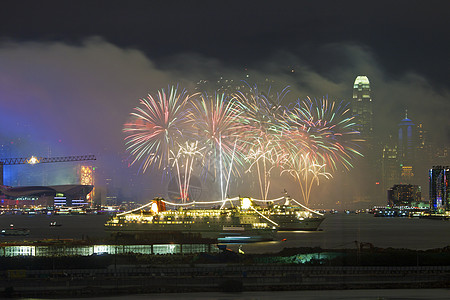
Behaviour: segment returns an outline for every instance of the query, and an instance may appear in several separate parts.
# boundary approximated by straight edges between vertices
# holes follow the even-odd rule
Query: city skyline
[[[138,99],[176,82],[193,92],[199,80],[218,80],[222,77],[254,83],[269,81],[280,87],[290,86],[285,98],[288,103],[312,97],[352,101],[352,84],[358,75],[369,77],[372,93],[375,137],[382,141],[398,134],[397,126],[407,108],[409,118],[427,130],[436,146],[446,148],[450,147],[450,126],[446,112],[450,111],[448,69],[445,64],[450,43],[437,37],[448,35],[448,19],[436,17],[448,7],[447,1],[433,1],[428,4],[418,1],[400,1],[384,12],[383,3],[374,5],[373,10],[368,12],[366,21],[350,1],[334,11],[336,4],[324,1],[330,7],[318,13],[319,4],[286,2],[272,12],[276,5],[263,2],[256,6],[234,3],[229,7],[205,8],[203,1],[189,7],[174,7],[172,14],[168,14],[167,5],[161,2],[151,5],[144,2],[118,8],[118,2],[99,1],[92,5],[82,1],[76,5],[65,5],[50,1],[44,3],[38,13],[33,13],[34,4],[30,1],[8,1],[0,22],[0,99],[4,113],[0,121],[2,146],[14,156],[39,155],[75,155],[92,153],[98,156],[99,170],[109,175],[114,173],[121,185],[127,185],[130,174],[135,177],[138,169],[128,168],[121,129]],[[241,18],[235,22],[221,23],[212,19],[225,20],[233,8]],[[202,10],[205,22],[214,26],[203,26],[201,18],[189,18],[189,13],[196,17]],[[141,18],[140,9],[145,8],[153,18]],[[139,178],[143,185],[147,179],[156,187],[161,180]],[[259,20],[261,16],[274,16],[265,23]],[[128,12],[129,18],[120,14],[122,10]],[[246,11],[255,13],[243,18]],[[103,17],[94,18],[84,12]],[[319,21],[323,15],[329,22]],[[352,23],[350,15],[356,16]],[[414,48],[407,45],[413,41]]]
[[[393,170],[391,170],[395,175],[394,179],[384,181],[385,179],[384,169],[382,170],[383,174],[380,174],[383,179],[383,189],[382,193],[386,193],[388,189],[392,187],[396,184],[406,183],[410,184],[414,176],[406,181],[404,182],[405,178],[400,176],[401,168],[406,162],[409,162],[405,165],[416,165],[414,158],[414,154],[420,149],[419,145],[425,147],[430,145],[423,143],[419,144],[419,140],[415,137],[414,140],[411,140],[411,135],[417,136],[417,131],[419,127],[414,124],[408,117],[406,112],[404,119],[398,124],[399,130],[398,140],[393,142],[396,148],[402,149],[402,147],[407,147],[410,153],[408,155],[404,154],[405,150],[400,150],[399,155],[395,154],[394,160],[392,162],[392,166]],[[355,80],[355,84],[358,81],[363,80],[367,86],[368,90],[371,90],[368,84],[369,80],[366,76],[358,75]],[[62,171],[60,170],[59,174],[65,174],[66,181],[71,181],[69,173],[74,173],[70,169],[74,167],[70,167],[67,174],[67,168],[62,168],[63,170],[65,169],[66,171]],[[379,152],[380,153],[373,153],[372,159],[384,159],[383,153]],[[404,132],[408,132],[409,138],[407,142],[402,141],[402,137],[404,134]],[[44,174],[47,181],[48,179],[48,175],[46,170],[42,171],[42,169],[36,172]],[[386,139],[380,142],[383,146],[390,143]],[[76,182],[64,182],[67,183],[78,183],[77,175],[73,177],[75,178],[71,178]],[[39,174],[33,174],[33,176],[30,176],[30,173],[25,176],[30,180],[29,176],[30,177],[34,177],[39,176]],[[364,151],[373,151],[373,149],[368,149],[366,147],[362,147],[362,149],[366,148]],[[363,137],[370,138],[370,134],[366,134],[361,136]],[[353,91],[353,99],[359,99]],[[102,190],[108,184],[100,184]],[[366,94],[365,98],[370,99],[370,94]],[[422,187],[426,186],[426,182],[421,182]],[[366,172],[374,172],[369,169],[363,171]],[[356,107],[359,107],[359,103],[355,103]],[[352,200],[349,200],[347,204],[351,204]],[[107,178],[106,181],[111,181],[111,178]],[[405,126],[408,126],[408,130],[404,129]],[[407,155],[409,159],[405,160],[405,158]],[[355,112],[355,115],[358,116],[358,112]],[[367,152],[365,155],[367,161]],[[313,203],[316,205],[322,203]],[[370,125],[370,120],[369,122],[365,122]],[[59,165],[57,169],[61,169]],[[117,194],[113,197],[117,198]],[[430,157],[429,159],[431,162],[432,160]],[[355,85],[353,86],[355,91]],[[17,176],[22,178],[23,176]],[[426,200],[427,196],[424,197]],[[170,193],[168,190],[166,192]],[[49,179],[52,181],[52,178]],[[358,120],[358,118],[355,119]],[[416,171],[416,169],[413,170]]]

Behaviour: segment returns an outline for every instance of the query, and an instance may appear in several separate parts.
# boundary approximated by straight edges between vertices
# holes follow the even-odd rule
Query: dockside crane
[[[84,155],[80,156],[74,156],[52,157],[38,157],[34,156],[21,158],[0,158],[0,185],[3,185],[3,176],[4,178],[3,170],[3,166],[6,165],[31,164],[44,163],[69,162],[78,161],[85,161],[96,160],[96,157],[93,155]]]

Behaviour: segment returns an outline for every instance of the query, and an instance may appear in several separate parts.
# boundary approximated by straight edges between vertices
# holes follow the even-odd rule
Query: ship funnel
[[[150,209],[152,213],[157,214],[159,212],[158,205],[156,202],[153,202]]]
[[[245,210],[250,208],[252,205],[252,200],[250,198],[246,197],[247,198],[241,198],[241,208]]]
[[[166,207],[165,203],[162,198],[155,198],[151,206],[151,211],[155,213],[162,212],[162,211],[166,211]]]
[[[288,195],[286,198],[285,196],[285,201],[284,206],[290,206],[290,199]]]

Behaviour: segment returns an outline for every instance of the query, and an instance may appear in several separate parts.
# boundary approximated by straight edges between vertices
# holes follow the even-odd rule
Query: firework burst
[[[286,112],[283,117],[283,127],[285,148],[289,150],[289,157],[282,173],[286,172],[293,176],[299,184],[305,204],[308,206],[313,183],[319,184],[320,178],[329,179],[332,175],[325,170],[336,170],[340,165],[347,169],[352,167],[351,161],[354,157],[362,155],[355,148],[361,140],[357,138],[360,133],[354,130],[353,117],[349,116],[349,109],[342,102],[338,104],[325,98],[319,100],[307,98],[304,102],[300,102],[291,110]]]
[[[170,150],[176,140],[181,139],[186,132],[187,116],[186,104],[192,96],[188,95],[186,90],[178,91],[178,88],[174,86],[169,86],[167,90],[162,89],[157,92],[156,96],[149,95],[144,99],[140,99],[140,106],[136,107],[130,115],[132,119],[124,125],[123,132],[126,134],[125,141],[127,149],[134,157],[131,164],[142,161],[140,168],[144,173],[151,164],[160,169],[166,170],[169,162],[169,158]]]
[[[194,163],[198,157],[202,156],[204,152],[204,148],[199,148],[198,142],[185,142],[185,145],[178,145],[178,151],[176,152],[170,149],[170,158],[173,162],[172,167],[176,172],[176,178],[178,185],[180,196],[181,202],[184,203],[188,202],[189,198],[189,192],[191,177],[193,169]]]
[[[190,119],[197,137],[205,147],[205,154],[203,158],[203,170],[215,178],[219,178],[222,199],[224,199],[229,185],[230,177],[232,171],[235,176],[239,176],[239,171],[236,165],[242,165],[241,154],[243,140],[239,137],[243,127],[238,119],[242,113],[239,109],[235,99],[226,99],[224,94],[216,94],[215,97],[209,97],[206,93],[201,95],[197,101],[193,101],[193,109],[190,115]]]
[[[234,95],[241,105],[241,109],[245,112],[243,121],[246,139],[246,159],[250,166],[247,171],[247,173],[254,171],[259,180],[261,195],[262,199],[267,199],[270,187],[271,177],[271,171],[282,162],[285,155],[285,151],[281,145],[282,133],[281,117],[285,109],[280,103],[287,92],[287,88],[273,97],[269,96],[271,91],[261,92],[256,85],[252,87],[249,85],[249,90],[245,92],[240,92]]]
[[[354,117],[349,115],[349,109],[346,104],[330,101],[326,98],[312,100],[308,97],[305,101],[297,103],[293,110],[284,116],[288,128],[285,132],[291,146],[299,152],[305,154],[310,153],[309,156],[315,163],[324,164],[332,170],[336,170],[340,165],[347,169],[353,167],[351,160],[357,156],[362,156],[360,152],[356,149],[362,140],[358,138],[359,134],[355,129]]]
[[[321,178],[328,179],[332,177],[332,175],[325,171],[326,164],[319,164],[314,161],[314,158],[310,157],[309,153],[306,154],[302,153],[297,153],[290,156],[287,161],[283,166],[283,170],[281,174],[285,173],[285,172],[292,176],[297,182],[299,185],[300,189],[305,205],[308,206],[309,204],[310,196],[313,185],[315,182],[318,186]]]

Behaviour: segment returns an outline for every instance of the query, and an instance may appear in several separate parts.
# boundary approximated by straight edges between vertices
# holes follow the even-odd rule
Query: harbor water
[[[447,299],[449,291],[445,289],[368,289],[364,290],[318,290],[310,291],[306,290],[300,291],[253,292],[233,293],[189,293],[151,294],[133,295],[110,297],[96,297],[90,299],[101,300],[130,299],[131,300],[145,299],[160,300],[183,299],[188,300],[273,300],[271,299],[295,300],[299,299],[306,300],[327,300],[331,299],[354,300],[393,300],[406,299],[410,300]]]
[[[450,221],[410,218],[383,218],[375,217],[371,214],[349,214],[339,213],[337,214],[326,214],[326,218],[317,231],[278,232],[274,241],[254,243],[239,245],[229,245],[229,249],[236,250],[240,247],[244,252],[257,253],[278,252],[284,248],[305,247],[320,247],[324,249],[330,249],[351,248],[355,247],[355,241],[362,243],[369,243],[375,247],[388,248],[405,248],[417,250],[425,250],[450,246]],[[108,237],[110,233],[105,231],[103,226],[110,215],[14,215],[2,214],[0,218],[0,229],[9,228],[11,223],[16,228],[30,228],[30,234],[26,236],[0,236],[0,242],[15,241],[31,241],[47,239],[83,239],[90,238],[95,239]],[[61,225],[54,227],[50,226],[51,221]]]

